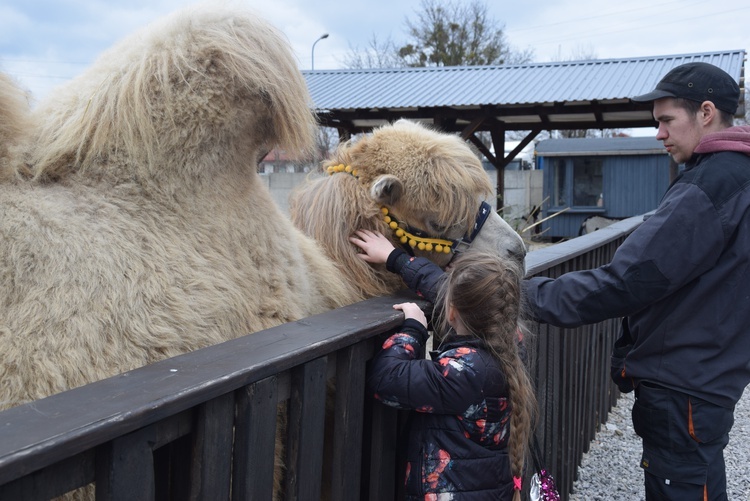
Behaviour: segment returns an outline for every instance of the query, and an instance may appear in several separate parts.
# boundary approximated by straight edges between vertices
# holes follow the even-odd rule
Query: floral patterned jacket
[[[513,483],[507,450],[510,427],[510,405],[506,380],[499,363],[486,349],[482,340],[451,334],[444,339],[439,350],[431,353],[430,359],[423,358],[424,346],[429,336],[427,331],[417,320],[407,319],[397,333],[386,340],[381,351],[372,362],[368,375],[368,387],[382,403],[401,409],[412,410],[406,443],[406,491],[408,500],[511,500],[513,493]],[[401,274],[413,290],[421,292],[428,299],[434,299],[434,289],[444,273],[438,267],[424,258],[410,258],[402,263]]]

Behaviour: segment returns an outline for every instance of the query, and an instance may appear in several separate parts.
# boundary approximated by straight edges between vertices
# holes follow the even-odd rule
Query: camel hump
[[[183,169],[193,176],[191,169],[211,158],[213,162],[235,164],[238,156],[251,169],[259,159],[249,156],[260,149],[283,148],[292,156],[305,156],[312,148],[315,121],[307,88],[285,37],[263,19],[243,10],[204,6],[179,11],[126,38],[106,52],[82,75],[54,92],[38,108],[39,125],[35,162],[38,176],[61,177],[71,172],[92,169],[101,177],[115,164],[119,170],[130,166],[133,172],[119,173],[120,177],[154,178],[167,170]]]

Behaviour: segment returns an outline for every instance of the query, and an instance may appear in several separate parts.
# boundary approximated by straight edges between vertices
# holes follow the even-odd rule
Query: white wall
[[[289,204],[288,199],[293,188],[304,182],[308,178],[309,173],[270,173],[268,174],[260,174],[260,178],[269,189],[274,200],[285,214],[289,215]]]
[[[505,188],[504,199],[504,210],[503,215],[506,220],[512,224],[514,220],[520,220],[527,216],[533,207],[541,205],[543,197],[543,170],[504,170],[504,184]],[[494,168],[486,171],[495,190],[497,185],[497,172]],[[497,209],[495,196],[492,201],[493,208]]]

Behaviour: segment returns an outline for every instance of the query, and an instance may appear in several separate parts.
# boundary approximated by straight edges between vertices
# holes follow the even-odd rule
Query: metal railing
[[[359,499],[377,501],[394,499],[400,488],[396,445],[400,414],[365,396],[365,368],[385,336],[400,324],[401,314],[391,307],[404,296],[375,298],[156,363],[111,378],[0,412],[0,499],[49,499],[95,482],[96,500],[149,499],[272,499],[274,490],[274,462],[278,455],[284,462],[283,499],[300,500],[326,498],[341,500]],[[579,461],[618,395],[608,378],[609,352],[616,336],[615,320],[593,326],[563,330],[541,325],[531,351],[540,409],[537,433],[549,470],[556,476],[563,498],[570,491]],[[528,254],[527,274],[555,276],[570,270],[594,267],[607,262],[619,244],[637,225],[636,217],[584,237]],[[284,451],[276,446],[278,430],[283,430]],[[278,429],[280,414],[286,425]]]

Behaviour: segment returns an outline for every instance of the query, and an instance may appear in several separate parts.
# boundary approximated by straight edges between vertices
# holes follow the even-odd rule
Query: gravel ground
[[[645,498],[643,486],[643,473],[639,466],[641,451],[640,441],[633,429],[630,413],[633,403],[633,393],[622,395],[617,404],[609,414],[608,422],[602,426],[591,445],[589,452],[584,455],[579,470],[578,480],[574,484],[574,493],[569,497],[569,501],[608,501],[612,500],[643,501]],[[750,501],[750,390],[746,390],[735,408],[735,422],[731,432],[729,443],[725,450],[725,458],[727,474],[727,492],[729,501]]]

